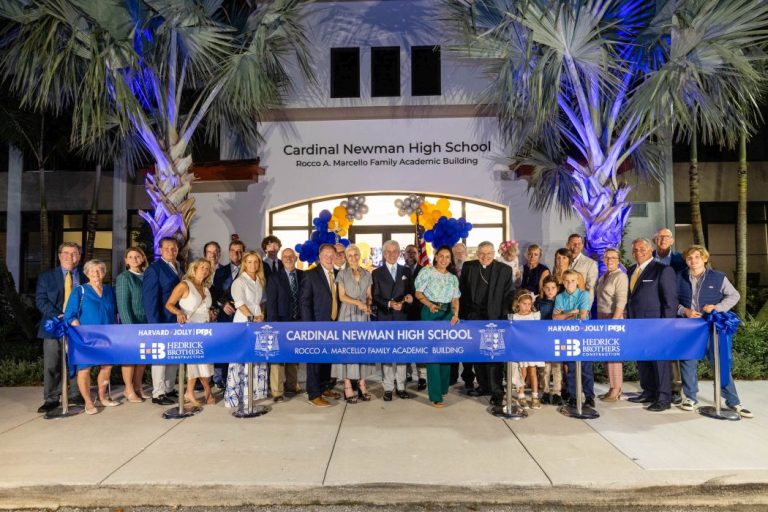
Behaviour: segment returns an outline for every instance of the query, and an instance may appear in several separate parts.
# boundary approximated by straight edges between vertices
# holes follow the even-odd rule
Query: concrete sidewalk
[[[349,405],[339,400],[333,408],[317,409],[308,404],[304,395],[273,406],[270,413],[255,419],[235,419],[222,403],[205,408],[199,415],[179,421],[161,419],[164,408],[147,402],[102,410],[100,414],[50,421],[35,412],[41,401],[41,388],[0,388],[0,508],[75,506],[208,505],[342,503],[382,504],[444,502],[459,503],[511,503],[550,502],[654,504],[739,503],[768,504],[768,386],[768,382],[738,382],[743,403],[753,410],[756,419],[725,422],[678,410],[652,414],[627,401],[598,405],[600,419],[585,421],[563,417],[550,405],[534,411],[523,421],[504,421],[488,415],[486,399],[468,398],[452,389],[442,410],[431,408],[425,393],[415,393],[417,399],[383,402],[379,384],[371,384],[374,401]],[[702,383],[701,390],[711,390],[710,383]]]

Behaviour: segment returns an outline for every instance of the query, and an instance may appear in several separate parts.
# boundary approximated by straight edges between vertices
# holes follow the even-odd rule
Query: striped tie
[[[337,295],[333,271],[329,269],[328,273],[329,283],[331,289],[332,299],[331,320],[335,321],[337,317],[338,313]]]

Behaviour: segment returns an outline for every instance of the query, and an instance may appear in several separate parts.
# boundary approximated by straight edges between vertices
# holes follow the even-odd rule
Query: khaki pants
[[[555,363],[545,363],[543,375],[543,391],[546,393],[561,394],[562,388],[562,363],[557,362]],[[550,376],[552,380],[552,387],[550,387]]]
[[[270,388],[273,397],[283,396],[286,389],[291,392],[297,392],[299,387],[298,384],[298,364],[276,364],[270,364]]]

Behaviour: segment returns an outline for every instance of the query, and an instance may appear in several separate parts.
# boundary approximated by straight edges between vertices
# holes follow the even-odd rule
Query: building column
[[[23,163],[23,153],[13,145],[9,145],[7,204],[6,231],[6,246],[5,250],[7,267],[13,277],[16,289],[20,291],[21,222],[22,181]]]
[[[127,214],[127,166],[125,162],[121,160],[115,159],[113,166],[112,201],[112,277],[113,281],[124,267],[124,252],[128,245],[127,234],[128,215]]]

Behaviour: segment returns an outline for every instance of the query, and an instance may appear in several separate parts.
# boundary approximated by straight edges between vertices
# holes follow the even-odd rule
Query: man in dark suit
[[[409,269],[414,284],[419,273],[423,267],[418,262],[419,255],[417,245],[410,244],[405,247],[404,252],[405,266]],[[406,381],[409,382],[412,380],[412,366],[415,366],[418,377],[417,389],[420,391],[426,389],[426,365],[422,363],[417,364],[411,364],[407,365]],[[407,319],[410,321],[416,321],[420,320],[421,303],[414,302],[412,306],[408,308]]]
[[[650,318],[675,318],[678,305],[676,276],[673,269],[654,260],[652,254],[653,247],[648,239],[638,239],[632,242],[632,254],[636,264],[628,268],[629,282],[629,294],[627,306],[627,317],[631,319]],[[656,412],[669,409],[671,401],[671,370],[669,361],[642,361],[637,363],[642,393],[628,400],[637,403],[649,403],[647,410]]]
[[[228,250],[229,256],[229,263],[220,267],[215,271],[211,289],[211,294],[214,307],[218,308],[217,322],[232,322],[235,313],[235,309],[230,292],[231,285],[239,274],[245,247],[244,243],[240,239],[235,239],[230,242]],[[226,386],[228,363],[215,363],[214,367],[213,384],[223,390]]]
[[[281,246],[281,242],[279,238],[273,235],[269,235],[261,241],[261,246],[265,256],[263,260],[265,277],[268,279],[271,274],[279,270],[283,270],[283,264],[278,256]]]
[[[460,318],[468,320],[506,320],[510,311],[514,295],[514,278],[511,267],[494,260],[494,245],[487,241],[479,244],[477,251],[477,259],[464,263],[460,281]],[[481,396],[490,393],[492,405],[501,406],[503,399],[503,363],[475,363],[474,367],[478,382],[478,388],[467,391],[472,396]]]
[[[397,263],[400,253],[399,243],[393,240],[389,240],[383,244],[382,251],[384,261],[383,265],[373,270],[372,275],[372,294],[373,302],[376,307],[378,321],[403,321],[408,320],[408,311],[413,305],[414,286],[410,271],[404,266]],[[413,398],[406,390],[406,364],[383,364],[382,368],[383,374],[384,401],[391,401],[394,391],[402,399]]]
[[[459,280],[461,279],[461,272],[464,264],[468,259],[468,251],[466,245],[462,242],[458,242],[452,248],[453,262],[456,275]],[[462,363],[462,367],[461,377],[467,391],[473,390],[476,378],[472,363]],[[459,363],[452,363],[450,371],[449,385],[453,385],[457,382],[459,375]]]
[[[35,298],[36,306],[42,316],[38,333],[38,337],[43,339],[44,359],[44,402],[37,411],[41,413],[47,413],[59,406],[62,389],[61,382],[61,343],[45,330],[44,326],[46,321],[62,317],[64,308],[72,291],[78,286],[87,282],[87,278],[78,267],[81,254],[80,246],[73,242],[63,242],[58,249],[59,266],[40,274],[37,280]],[[82,404],[82,398],[79,393],[74,377],[70,382],[68,389],[69,404]]]
[[[161,257],[148,266],[144,274],[142,289],[143,304],[148,323],[176,323],[176,316],[167,310],[165,306],[173,290],[183,276],[182,270],[177,260],[178,250],[178,243],[175,238],[167,237],[160,240],[160,249]],[[175,389],[175,383],[178,365],[152,365],[153,398],[151,402],[161,405],[170,405],[174,403],[174,398],[178,398],[178,393]]]
[[[267,298],[266,317],[266,322],[290,322],[301,321],[299,302],[303,278],[303,273],[295,268],[297,257],[293,249],[287,247],[282,251],[281,258],[283,270],[272,273],[267,280],[266,293]],[[298,364],[287,364],[275,363],[270,365],[270,385],[274,402],[282,402],[285,394],[295,394],[299,392],[298,383]]]
[[[338,318],[339,302],[333,267],[335,250],[332,244],[321,244],[319,251],[319,264],[314,268],[304,273],[300,298],[301,320],[306,322],[311,321],[334,321]],[[327,407],[331,405],[325,398],[339,399],[341,395],[332,389],[331,380],[331,363],[307,363],[307,392],[310,403],[318,407]]]

